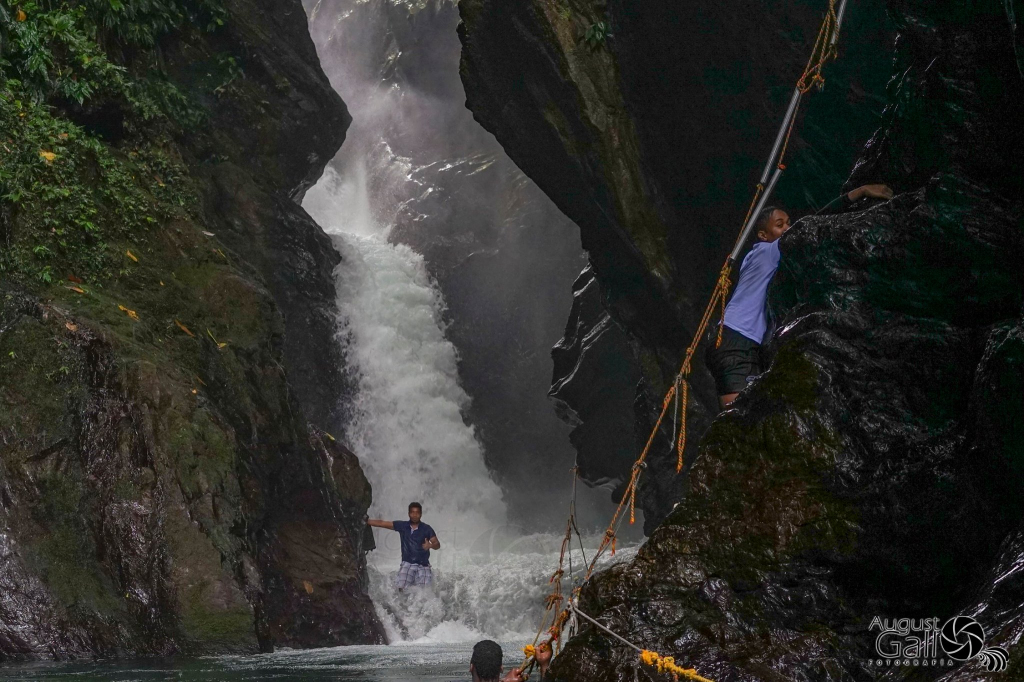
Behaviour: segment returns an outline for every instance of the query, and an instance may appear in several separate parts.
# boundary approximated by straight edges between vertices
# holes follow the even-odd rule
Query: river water
[[[467,680],[472,642],[457,643],[412,643],[389,646],[359,646],[299,651],[287,651],[251,656],[226,656],[174,661],[155,661],[120,663],[92,663],[70,664],[38,663],[0,668],[0,680],[74,680],[80,682],[134,682],[171,680],[193,682],[230,682],[246,680],[302,681],[315,682],[330,680],[342,680],[356,682],[398,682]],[[507,659],[517,657],[524,640],[501,642]]]

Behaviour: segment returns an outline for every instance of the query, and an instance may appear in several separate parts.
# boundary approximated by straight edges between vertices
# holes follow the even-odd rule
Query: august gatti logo
[[[969,616],[956,616],[948,620],[940,627],[938,618],[918,619],[883,619],[876,616],[869,626],[869,631],[879,630],[876,640],[876,650],[880,658],[874,661],[875,666],[932,667],[947,667],[977,658],[989,672],[1002,672],[1006,670],[1009,656],[1005,648],[997,646],[985,647],[985,634],[981,624]]]

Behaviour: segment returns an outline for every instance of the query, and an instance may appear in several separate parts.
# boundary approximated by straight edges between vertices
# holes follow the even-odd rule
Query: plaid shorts
[[[406,562],[401,562],[400,568],[393,580],[395,587],[400,589],[410,586],[423,586],[432,584],[432,571],[430,567]]]

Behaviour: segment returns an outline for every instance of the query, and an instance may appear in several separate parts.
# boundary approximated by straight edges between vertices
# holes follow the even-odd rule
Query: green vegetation
[[[156,223],[183,211],[195,202],[193,190],[188,186],[183,168],[157,145],[145,145],[124,154],[107,146],[75,124],[54,115],[51,108],[0,93],[0,132],[4,154],[0,174],[0,197],[14,225],[4,225],[6,247],[0,257],[0,274],[27,275],[47,283],[70,276],[103,280],[113,277],[124,258],[111,247],[111,243],[132,239]]]
[[[134,48],[153,45],[160,37],[186,24],[215,29],[224,22],[224,11],[212,0],[186,3],[175,0],[90,0],[82,2],[26,2],[19,5],[0,5],[0,189],[0,239],[5,247],[0,258],[0,274],[26,283],[89,279],[98,286],[123,271],[125,242],[138,242],[151,227],[177,215],[187,215],[197,200],[180,160],[168,151],[170,136],[181,126],[196,126],[204,116],[187,96],[148,65],[133,66],[130,57]],[[112,53],[125,63],[115,64]]]
[[[39,504],[32,509],[36,520],[47,531],[32,545],[29,560],[59,602],[69,609],[111,615],[123,608],[115,596],[116,590],[96,560],[96,551],[84,520],[89,515],[89,505],[83,494],[84,487],[79,479],[80,473],[62,473],[54,471],[43,474],[37,481],[40,497]]]
[[[181,627],[190,639],[208,649],[216,650],[224,648],[252,646],[254,638],[254,615],[251,608],[240,597],[237,602],[213,606],[211,596],[216,594],[217,585],[203,581],[189,588],[184,595],[181,616]]]
[[[596,50],[605,46],[607,38],[612,37],[607,22],[603,20],[595,22],[588,27],[583,37],[582,42],[586,44],[591,50]]]

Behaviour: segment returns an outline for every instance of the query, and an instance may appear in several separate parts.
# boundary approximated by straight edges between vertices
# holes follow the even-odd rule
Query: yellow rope
[[[677,666],[673,657],[664,657],[654,651],[644,650],[639,655],[641,661],[647,665],[655,668],[660,673],[665,673],[672,674],[677,681],[679,675],[696,682],[712,682],[712,681],[699,675],[695,669],[688,669]]]

